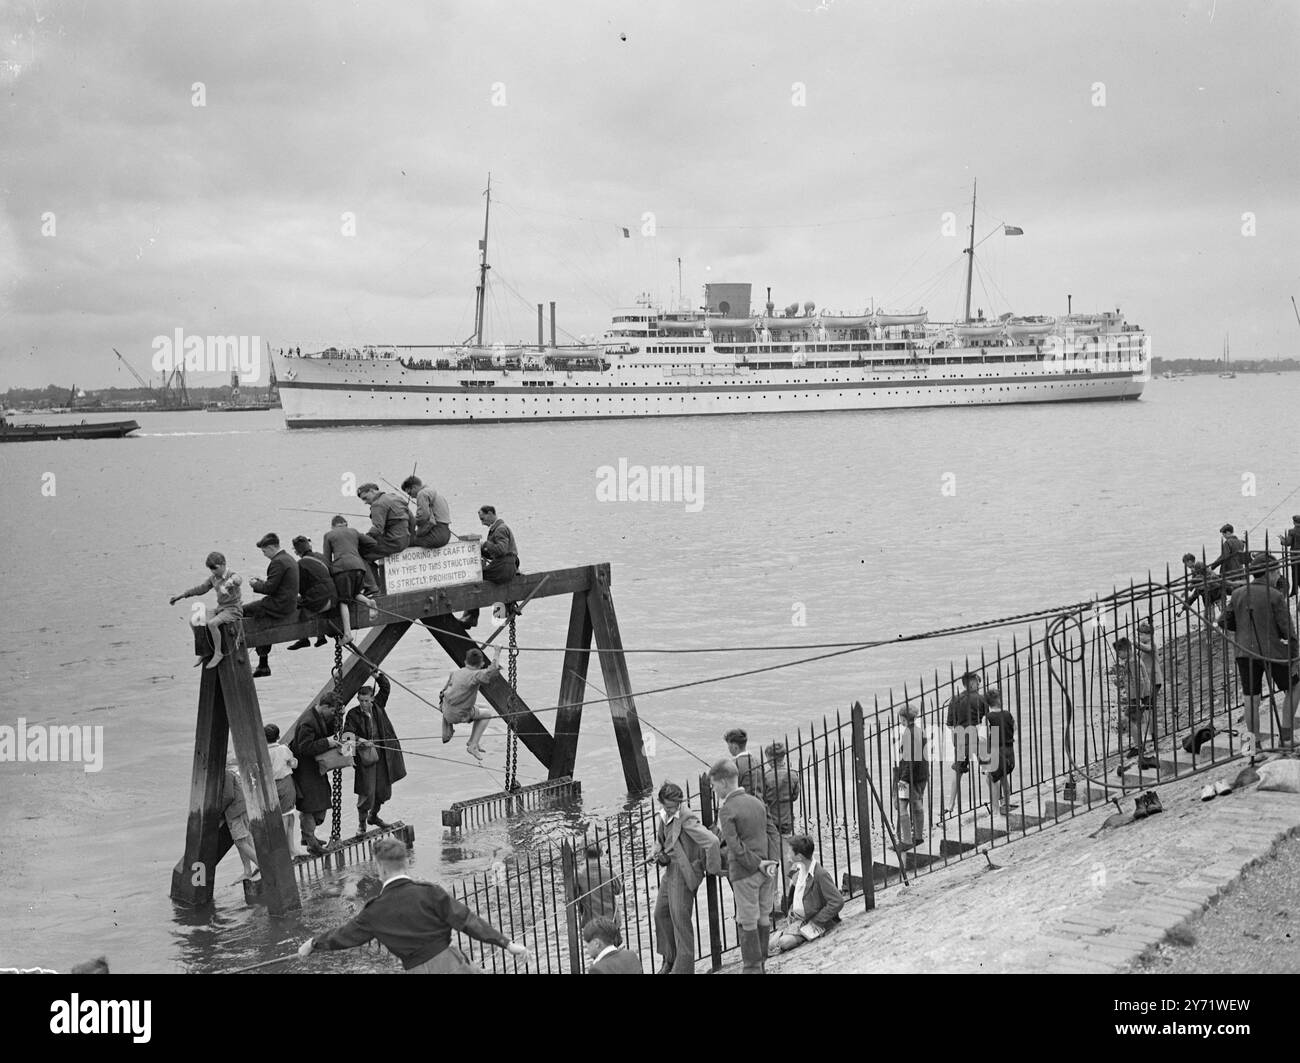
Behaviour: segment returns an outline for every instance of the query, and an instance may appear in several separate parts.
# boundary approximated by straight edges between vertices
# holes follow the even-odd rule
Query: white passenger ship
[[[890,409],[933,406],[1137,399],[1150,375],[1149,338],[1118,311],[1050,317],[969,319],[969,280],[975,246],[972,223],[965,321],[947,324],[929,322],[927,313],[830,315],[807,303],[777,312],[769,298],[760,312],[752,313],[750,284],[708,284],[702,309],[669,311],[645,302],[615,314],[601,344],[557,346],[544,344],[534,347],[475,344],[344,349],[281,356],[275,367],[287,426],[295,428],[393,424],[410,425],[721,414]],[[487,269],[486,222],[477,299],[475,340],[481,341]]]

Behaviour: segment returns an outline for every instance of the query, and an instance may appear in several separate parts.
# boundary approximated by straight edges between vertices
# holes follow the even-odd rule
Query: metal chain
[[[341,838],[342,792],[342,769],[335,769],[332,774],[332,823],[330,837],[330,842],[338,842]],[[334,695],[338,696],[342,686],[342,673],[343,651],[341,639],[335,639],[335,662],[332,671]],[[340,712],[338,729],[334,737],[341,737],[343,725],[343,716]]]
[[[508,676],[510,691],[508,706],[508,722],[507,751],[504,786],[505,791],[509,792],[519,789],[517,777],[517,739],[513,719],[517,694],[517,664],[518,650],[516,632],[516,617],[511,615],[509,621],[509,647]]]

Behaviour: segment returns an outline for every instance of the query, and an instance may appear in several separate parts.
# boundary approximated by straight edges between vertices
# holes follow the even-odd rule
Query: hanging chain
[[[330,842],[338,842],[341,838],[342,792],[342,769],[335,769],[332,773],[332,822],[330,836]],[[332,670],[333,692],[337,697],[342,687],[342,672],[343,652],[341,639],[335,639],[335,662]],[[340,711],[338,718],[340,723],[334,737],[341,737],[344,716]]]
[[[517,694],[517,660],[518,652],[516,632],[516,617],[512,614],[509,619],[509,647],[508,678],[510,689],[508,712],[507,756],[506,761],[504,789],[509,792],[519,789],[517,777],[517,738],[514,726],[514,717]]]

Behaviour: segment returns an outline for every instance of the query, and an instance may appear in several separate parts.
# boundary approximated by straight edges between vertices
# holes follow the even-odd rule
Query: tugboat
[[[0,414],[0,442],[38,441],[43,440],[121,438],[125,437],[141,428],[136,421],[86,422],[65,425],[19,424],[10,423],[5,415]]]

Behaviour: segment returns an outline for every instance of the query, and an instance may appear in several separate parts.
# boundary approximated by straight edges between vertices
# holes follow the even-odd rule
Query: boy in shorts
[[[214,589],[217,595],[217,611],[205,621],[213,642],[214,651],[206,666],[207,669],[215,668],[224,657],[220,628],[225,622],[242,620],[243,616],[240,587],[242,580],[240,576],[226,570],[226,559],[222,553],[214,551],[207,556],[205,563],[210,572],[209,578],[204,582],[168,599],[171,605],[184,598],[201,596]]]

